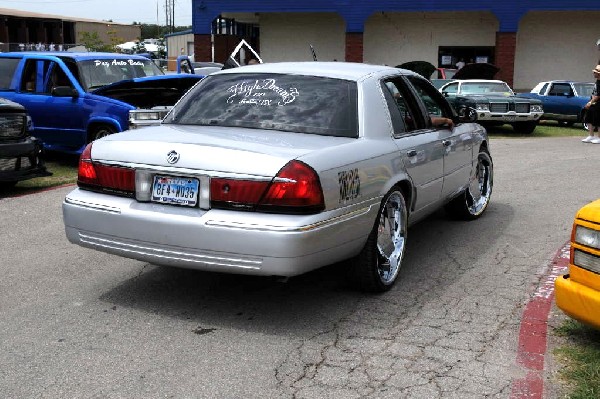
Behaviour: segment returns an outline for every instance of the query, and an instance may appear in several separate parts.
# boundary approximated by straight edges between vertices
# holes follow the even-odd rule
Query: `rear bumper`
[[[566,314],[575,319],[599,329],[600,329],[600,292],[582,284],[573,281],[568,275],[559,276],[555,281],[555,286],[556,304]]]
[[[49,176],[53,174],[48,172],[44,164],[42,146],[40,141],[33,137],[29,137],[22,141],[14,143],[0,143],[0,182],[11,182],[24,180],[36,177]]]
[[[325,213],[307,216],[262,214],[247,212],[216,210],[206,210],[140,202],[133,199],[112,196],[76,189],[67,195],[63,203],[63,216],[67,238],[73,243],[105,252],[160,265],[240,274],[293,276],[352,257],[362,249],[376,217],[379,203],[365,204],[362,208],[343,214]]]

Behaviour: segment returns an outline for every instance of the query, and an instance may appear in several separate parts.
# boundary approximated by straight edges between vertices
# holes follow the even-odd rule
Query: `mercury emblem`
[[[172,150],[167,155],[167,161],[169,164],[173,164],[177,163],[180,157],[180,156],[176,151]]]

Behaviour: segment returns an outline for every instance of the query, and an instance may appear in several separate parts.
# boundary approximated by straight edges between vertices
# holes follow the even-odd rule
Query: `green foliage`
[[[120,43],[124,40],[116,36],[116,30],[112,30],[107,32],[107,34],[111,40],[111,44],[105,44],[99,37],[98,32],[89,32],[85,31],[80,33],[79,38],[79,43],[83,45],[90,51],[111,52],[115,52],[115,45]]]
[[[141,35],[140,39],[142,40],[150,38],[161,38],[166,34],[173,33],[170,31],[170,27],[153,24],[138,24],[141,28]],[[179,32],[193,29],[191,26],[178,26],[174,28],[174,32]]]
[[[596,399],[600,397],[600,331],[591,328],[573,320],[568,319],[564,324],[554,330],[555,334],[567,339],[565,344],[555,349],[554,353],[559,359],[559,361],[563,366],[560,371],[560,375],[563,381],[565,381],[569,391],[568,398],[573,399]]]

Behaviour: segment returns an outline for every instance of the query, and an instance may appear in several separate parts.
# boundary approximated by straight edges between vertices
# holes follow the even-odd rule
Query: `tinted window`
[[[564,84],[560,83],[562,84],[554,84],[551,88],[549,94],[549,95],[562,96],[567,96],[572,94],[570,84]]]
[[[142,60],[138,59],[116,58],[114,59],[105,59],[89,60],[78,62],[79,72],[79,79],[86,91],[91,90],[120,81],[141,77],[163,75],[162,71],[149,59]]]
[[[357,92],[356,83],[344,80],[309,76],[276,74],[228,74],[208,76],[190,91],[167,118],[164,123],[191,125],[203,125],[254,128],[347,137],[358,137],[357,120]]]
[[[406,95],[401,79],[395,78],[384,82],[385,91],[384,92],[392,120],[395,135],[396,134],[413,131],[417,128],[417,120],[414,116],[415,112],[409,107],[409,101],[410,97]]]
[[[10,89],[10,85],[14,76],[14,73],[21,59],[7,58],[2,58],[0,61],[0,89],[6,90]]]
[[[406,77],[412,84],[418,97],[422,100],[428,114],[432,116],[452,118],[453,114],[447,101],[442,97],[441,93],[434,88],[430,83],[422,79],[412,76]]]

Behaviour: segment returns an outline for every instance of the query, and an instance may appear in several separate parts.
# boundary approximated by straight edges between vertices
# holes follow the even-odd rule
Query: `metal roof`
[[[107,24],[116,25],[131,26],[131,24],[126,24],[101,20],[88,19],[84,18],[65,16],[49,14],[45,14],[26,11],[13,9],[4,8],[0,8],[0,15],[3,16],[25,18],[48,19],[52,19],[73,22],[86,22]]]

